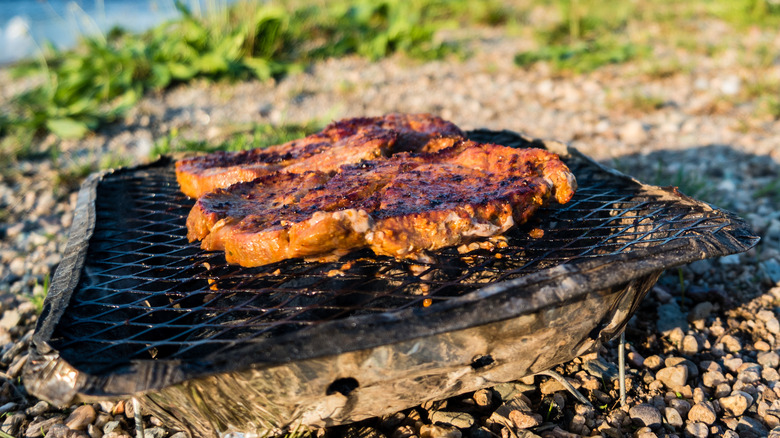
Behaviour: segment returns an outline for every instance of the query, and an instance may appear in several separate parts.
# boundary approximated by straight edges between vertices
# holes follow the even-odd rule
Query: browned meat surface
[[[209,233],[222,226],[227,221],[237,221],[251,214],[260,215],[267,211],[272,212],[287,205],[295,204],[311,189],[318,187],[330,180],[330,175],[322,172],[309,171],[298,174],[278,172],[257,178],[250,183],[244,182],[235,184],[229,191],[224,189],[217,189],[207,196],[203,196],[196,202],[187,219],[188,237],[190,241],[204,239]]]
[[[399,154],[389,158],[340,167],[340,171],[324,183],[321,175],[290,175],[276,182],[269,178],[241,184],[205,195],[198,202],[188,220],[191,240],[203,237],[202,248],[209,250],[225,250],[228,262],[248,266],[259,266],[290,258],[325,258],[341,255],[356,248],[369,247],[379,255],[418,259],[430,251],[504,233],[515,224],[524,222],[552,196],[559,202],[568,202],[577,186],[574,177],[556,155],[540,149],[514,149],[496,145],[461,141],[453,147],[428,154]]]
[[[454,125],[437,117],[426,114],[409,115],[403,114],[391,114],[381,117],[348,119],[332,123],[320,132],[301,139],[263,149],[235,152],[218,152],[202,156],[180,160],[176,164],[176,176],[182,190],[186,195],[195,198],[215,189],[227,187],[237,182],[250,181],[258,177],[280,170],[297,173],[313,170],[324,172],[332,172],[342,165],[378,158],[400,150],[429,152],[444,149],[452,144],[464,134]]]

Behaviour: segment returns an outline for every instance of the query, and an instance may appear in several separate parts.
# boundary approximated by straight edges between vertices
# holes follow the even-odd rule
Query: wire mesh
[[[486,286],[533,273],[562,264],[644,250],[702,233],[717,233],[730,224],[725,216],[699,206],[678,203],[607,173],[581,160],[568,163],[577,177],[580,186],[573,200],[562,206],[554,204],[542,209],[529,223],[516,227],[492,247],[462,253],[455,247],[437,252],[432,263],[416,263],[375,256],[368,250],[354,252],[336,262],[322,263],[292,260],[256,268],[243,268],[227,264],[222,253],[208,252],[187,241],[185,219],[194,202],[179,192],[171,164],[117,172],[103,178],[97,189],[95,228],[79,283],[66,312],[57,325],[50,343],[72,366],[95,373],[129,361],[159,359],[197,361],[212,355],[225,354],[260,339],[268,339],[329,321],[355,316],[436,305]]]

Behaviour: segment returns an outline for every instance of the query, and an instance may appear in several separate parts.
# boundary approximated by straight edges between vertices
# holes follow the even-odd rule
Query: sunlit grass
[[[81,138],[104,125],[119,120],[146,93],[198,78],[209,80],[267,80],[299,72],[320,59],[345,56],[360,56],[374,61],[397,53],[424,62],[458,54],[451,62],[458,62],[464,54],[461,46],[468,29],[499,25],[507,32],[531,37],[536,47],[516,54],[515,61],[519,68],[546,62],[554,72],[587,73],[611,65],[642,60],[647,76],[662,78],[691,68],[673,58],[656,62],[651,48],[659,44],[679,50],[716,56],[740,38],[719,42],[701,42],[695,35],[716,19],[744,35],[750,25],[770,28],[780,23],[780,7],[770,0],[754,0],[675,2],[671,0],[640,2],[581,0],[516,0],[511,2],[455,0],[355,0],[322,0],[315,2],[296,0],[240,1],[229,5],[223,0],[207,0],[203,8],[198,0],[175,4],[181,17],[138,35],[117,29],[85,38],[75,50],[58,51],[49,46],[42,47],[37,59],[21,63],[15,68],[17,75],[42,75],[44,84],[14,97],[10,110],[0,115],[0,157],[13,161],[40,153],[30,144],[48,132],[63,138]],[[773,65],[774,51],[765,42],[741,51],[748,58],[741,62],[761,68]],[[762,97],[760,113],[774,116],[780,112],[772,98]],[[440,36],[443,31],[461,32],[459,37],[450,40]]]
[[[178,130],[173,130],[167,135],[157,140],[154,145],[149,158],[153,159],[163,155],[168,155],[179,152],[212,152],[217,150],[236,151],[267,147],[273,145],[281,144],[313,133],[321,129],[323,124],[317,121],[311,121],[303,124],[286,124],[280,125],[258,124],[243,132],[236,132],[229,136],[226,140],[217,142],[210,142],[202,140],[190,140],[181,136]]]

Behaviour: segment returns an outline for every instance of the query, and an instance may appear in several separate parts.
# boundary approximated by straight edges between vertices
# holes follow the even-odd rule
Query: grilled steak
[[[191,240],[203,239],[202,248],[209,250],[225,250],[227,261],[245,266],[258,266],[295,257],[324,258],[341,255],[356,248],[369,247],[379,255],[418,259],[429,251],[503,233],[516,223],[524,223],[551,195],[560,203],[568,202],[577,186],[574,177],[556,155],[540,149],[517,149],[462,140],[453,146],[435,152],[415,154],[401,153],[389,158],[342,166],[332,178],[324,173],[311,172],[298,175],[271,176],[221,189],[202,196],[193,208],[188,219]]]
[[[425,114],[410,115],[400,114],[391,114],[381,117],[348,119],[332,123],[320,132],[291,142],[263,149],[235,152],[218,152],[198,157],[181,160],[176,163],[176,175],[182,191],[188,196],[196,198],[217,188],[227,187],[237,182],[247,181],[281,170],[288,172],[299,173],[314,170],[322,172],[333,172],[343,165],[381,157],[397,151],[431,152],[453,145],[454,138],[460,138],[464,135],[456,126],[437,117]]]

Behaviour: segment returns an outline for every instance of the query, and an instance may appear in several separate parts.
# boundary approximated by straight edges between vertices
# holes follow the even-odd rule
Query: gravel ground
[[[629,406],[621,408],[617,396],[616,345],[611,342],[601,351],[559,366],[556,370],[590,399],[595,407],[580,404],[553,379],[537,376],[356,424],[317,432],[326,436],[449,437],[694,436],[780,436],[780,373],[778,306],[780,302],[780,122],[762,110],[762,95],[752,95],[756,79],[753,65],[744,61],[739,49],[724,48],[716,57],[658,49],[650,59],[601,69],[588,75],[559,75],[542,66],[522,70],[511,63],[514,53],[528,44],[524,39],[486,33],[473,43],[474,55],[466,60],[419,63],[396,56],[376,63],[351,58],[326,61],[278,82],[221,84],[196,82],[148,96],[122,121],[86,139],[59,143],[57,156],[34,157],[0,168],[0,371],[0,430],[10,435],[29,437],[89,436],[94,438],[133,435],[132,407],[125,400],[57,409],[26,394],[18,378],[37,315],[36,310],[48,276],[61,260],[75,204],[75,192],[86,168],[95,163],[148,161],[155,141],[175,129],[185,138],[219,140],[254,123],[293,123],[390,112],[433,112],[465,128],[507,129],[567,142],[594,158],[652,184],[681,186],[682,191],[739,213],[763,239],[756,248],[744,254],[699,262],[664,274],[627,326]],[[7,71],[0,71],[0,110],[12,95],[35,81],[10,80]],[[146,437],[185,436],[145,415]],[[764,80],[780,80],[780,64],[761,68]],[[751,34],[748,38],[769,40],[773,51],[780,47],[777,35]],[[710,25],[707,38],[722,38],[727,30]],[[50,137],[41,141],[41,149],[56,144]],[[680,275],[685,283],[685,295],[680,293]]]

